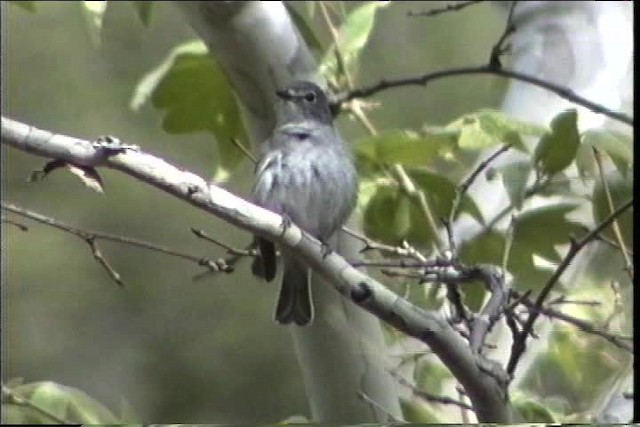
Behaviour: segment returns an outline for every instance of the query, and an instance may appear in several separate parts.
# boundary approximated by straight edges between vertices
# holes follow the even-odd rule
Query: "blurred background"
[[[191,263],[157,253],[101,241],[100,248],[123,279],[126,287],[120,289],[93,259],[86,243],[71,235],[27,220],[11,217],[29,226],[28,233],[3,223],[2,271],[4,328],[3,381],[20,376],[25,382],[49,380],[82,389],[117,413],[126,401],[139,419],[160,422],[277,422],[291,415],[308,413],[299,371],[287,329],[277,326],[271,318],[278,286],[258,282],[250,275],[248,262],[241,262],[233,275],[217,274],[198,281],[192,280],[201,270]],[[169,2],[156,2],[148,29],[143,26],[129,2],[110,2],[100,47],[92,43],[82,9],[76,2],[37,2],[34,14],[2,1],[2,114],[49,131],[90,139],[109,133],[205,178],[211,176],[217,161],[216,143],[209,134],[168,135],[160,128],[161,114],[148,105],[135,114],[129,107],[133,89],[145,73],[160,63],[175,45],[196,37],[177,10]],[[244,247],[252,237],[155,189],[116,172],[102,169],[106,194],[95,194],[67,172],[55,173],[36,185],[25,182],[31,172],[42,167],[45,160],[1,145],[3,200],[38,212],[75,227],[133,237],[210,258],[224,257],[224,251],[193,237],[189,227],[201,228],[231,246]],[[484,63],[504,27],[504,11],[487,2],[464,11],[429,18],[407,17],[407,11],[443,7],[446,2],[396,2],[378,13],[375,31],[364,51],[356,86],[391,77],[405,76],[443,68]],[[417,128],[425,124],[441,125],[472,109],[498,108],[507,81],[483,75],[439,80],[424,88],[403,88],[382,93],[375,99],[385,105],[369,115],[378,128]],[[252,166],[247,160],[227,183],[231,191],[246,196],[252,180]],[[365,132],[343,116],[338,123],[346,139],[352,141]],[[331,40],[321,20],[309,22],[326,46]],[[303,1],[292,5],[308,18]]]

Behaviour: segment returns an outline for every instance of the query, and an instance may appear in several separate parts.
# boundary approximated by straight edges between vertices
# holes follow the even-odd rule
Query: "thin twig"
[[[255,156],[242,144],[238,138],[230,138],[231,142],[248,158],[255,164],[257,163],[257,160]]]
[[[513,17],[515,8],[517,1],[511,1],[510,7],[505,25],[505,29],[496,43],[492,48],[490,54],[489,65],[495,68],[502,68],[501,59],[502,55],[509,51],[510,45],[505,43],[509,36],[513,34],[517,29],[513,23]]]
[[[425,86],[430,82],[435,80],[453,76],[487,74],[518,80],[543,88],[565,99],[582,106],[596,113],[602,114],[617,121],[633,126],[633,118],[623,113],[613,111],[599,104],[580,96],[570,89],[531,75],[507,69],[493,67],[488,64],[483,65],[454,68],[428,73],[421,75],[390,80],[384,79],[375,84],[350,91],[335,98],[333,102],[339,104],[358,98],[366,98],[388,89],[406,86]]]
[[[560,320],[575,326],[583,331],[603,338],[618,347],[631,353],[634,352],[633,347],[629,342],[633,338],[610,333],[585,320],[581,319],[575,317],[549,307],[536,308],[535,303],[526,297],[520,300],[519,302],[530,310],[534,310],[548,317]]]
[[[30,229],[27,226],[21,223],[8,219],[3,216],[2,215],[1,222],[12,225],[24,232],[26,232]]]
[[[633,268],[633,264],[626,250],[627,246],[625,242],[619,227],[618,221],[614,220],[612,224],[612,228],[614,235],[621,250],[622,255],[625,262],[625,268],[632,281],[634,276]],[[592,147],[594,156],[598,169],[610,213],[614,211],[614,205],[609,186],[606,180],[600,152],[594,147]]]
[[[415,17],[419,16],[424,17],[429,17],[434,16],[445,13],[459,11],[470,6],[476,4],[481,3],[485,0],[471,0],[467,1],[463,1],[456,3],[448,4],[441,8],[436,8],[424,11],[419,12],[411,11],[411,10],[407,12],[407,15],[411,17]]]
[[[379,410],[383,412],[387,416],[390,421],[397,423],[403,423],[407,422],[403,419],[398,418],[388,410],[383,407],[377,402],[372,399],[363,391],[359,390],[357,393],[358,397],[370,404],[374,406]]]
[[[484,170],[497,158],[511,148],[511,144],[505,144],[488,157],[487,159],[478,164],[476,168],[469,175],[457,188],[455,198],[452,205],[449,217],[449,222],[453,223],[461,202],[464,195],[483,170]]]
[[[393,255],[415,259],[422,262],[426,262],[427,258],[415,248],[406,242],[403,242],[403,246],[392,246],[380,243],[373,240],[362,234],[343,226],[342,230],[353,237],[361,241],[366,246],[359,252],[363,253],[371,250],[375,250]]]
[[[205,231],[201,229],[197,229],[192,227],[191,230],[193,234],[200,238],[204,240],[215,244],[223,248],[230,254],[243,256],[254,257],[258,257],[258,252],[255,248],[251,248],[251,244],[248,249],[243,249],[235,248],[224,243],[208,235]]]
[[[85,241],[90,247],[94,257],[107,272],[112,279],[121,286],[122,284],[119,274],[108,264],[96,246],[95,241],[100,240],[105,240],[142,248],[172,256],[190,261],[207,268],[212,271],[220,271],[228,273],[234,271],[222,260],[214,260],[184,253],[148,242],[127,237],[92,231],[80,229],[63,223],[59,221],[36,212],[19,207],[13,204],[2,201],[1,207],[8,211],[69,233],[74,235]]]
[[[426,401],[430,403],[444,404],[449,405],[455,405],[461,408],[473,411],[473,407],[465,403],[446,396],[441,396],[437,395],[421,390],[417,388],[401,375],[398,373],[393,371],[389,371],[392,376],[397,379],[400,384],[410,389],[413,395]]]

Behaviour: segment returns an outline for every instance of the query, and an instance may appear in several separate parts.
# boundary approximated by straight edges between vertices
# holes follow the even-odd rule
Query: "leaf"
[[[150,1],[142,0],[132,0],[131,3],[133,7],[134,7],[139,18],[145,27],[149,27],[148,26],[150,22],[151,12],[154,2]]]
[[[405,195],[400,192],[397,186],[382,185],[378,185],[374,194],[365,208],[363,217],[364,231],[366,235],[375,240],[386,242],[392,244],[396,244],[403,240],[406,234],[406,227],[403,221],[404,213],[398,214],[398,207]],[[400,229],[393,228],[396,224]]]
[[[433,242],[434,236],[417,201],[413,199],[395,184],[377,184],[375,193],[364,208],[364,230],[366,234],[374,239],[391,244],[398,244],[404,240],[414,243],[429,245]],[[456,193],[457,186],[445,177],[423,169],[407,168],[407,173],[418,188],[424,192],[430,209],[436,221],[441,218],[448,218]],[[473,199],[466,194],[462,199],[458,216],[463,212],[467,213],[479,222],[483,224],[483,218]]]
[[[489,110],[479,110],[481,111],[465,115],[448,124],[445,129],[460,131],[460,136],[458,142],[459,147],[463,149],[476,150],[488,148],[495,146],[509,144],[521,151],[527,151],[526,147],[523,143],[520,135],[530,135],[539,136],[544,134],[544,128],[514,119],[499,111]]]
[[[449,214],[455,198],[457,190],[457,185],[444,176],[429,171],[423,168],[406,168],[407,172],[414,182],[425,194],[428,200],[430,207],[437,219],[442,218],[447,218]],[[466,192],[461,199],[459,214],[463,212],[467,213],[481,224],[484,224],[484,219],[480,211],[472,198]]]
[[[391,2],[371,1],[359,6],[349,13],[345,20],[342,24],[338,31],[339,50],[344,61],[344,65],[348,72],[352,72],[354,68],[359,55],[369,39],[374,26],[376,12],[380,9],[388,6]],[[338,76],[338,65],[335,53],[335,45],[332,45],[326,52],[320,64],[320,73],[326,76]]]
[[[25,10],[29,12],[34,13],[36,12],[35,1],[19,1],[11,0],[7,3],[12,4]]]
[[[556,423],[557,421],[552,412],[542,404],[540,403],[540,399],[528,398],[513,399],[513,404],[515,408],[521,415],[525,422],[538,423]]]
[[[593,148],[605,153],[609,156],[620,173],[625,177],[632,170],[634,157],[633,146],[633,139],[627,136],[613,131],[599,129],[597,130],[588,130],[582,134],[582,142],[578,150],[576,161],[581,176],[595,176],[596,167],[593,152]]]
[[[375,166],[398,163],[408,166],[423,166],[431,164],[433,160],[451,151],[455,146],[456,132],[431,130],[421,135],[413,131],[401,130],[391,130],[378,135],[364,138],[358,141],[355,146],[355,154],[359,169],[365,171],[369,169],[376,170]]]
[[[137,86],[130,106],[136,110],[150,98],[154,107],[164,111],[163,129],[170,134],[176,134],[207,131],[215,136],[219,154],[218,169],[215,174],[219,179],[228,175],[229,171],[233,170],[245,156],[231,141],[232,137],[246,141],[245,131],[242,123],[238,106],[232,90],[222,70],[207,52],[206,48],[200,41],[184,44],[174,49],[160,65],[146,75]]]
[[[404,420],[410,423],[425,424],[437,424],[442,421],[436,416],[431,408],[416,398],[400,397],[400,404]]]
[[[560,244],[569,243],[571,236],[579,236],[583,228],[580,224],[567,219],[566,215],[575,209],[578,205],[571,203],[562,203],[554,205],[540,207],[526,211],[518,217],[514,231],[513,239],[514,249],[519,248],[529,253],[539,255],[551,261],[560,261],[561,258],[554,246]]]
[[[26,384],[11,388],[13,392],[29,401],[34,405],[60,418],[72,423],[101,424],[116,424],[120,421],[105,407],[82,391],[76,388],[65,386],[52,382],[39,382]],[[27,406],[19,406],[3,403],[3,409],[13,408],[2,421],[10,423],[50,424],[55,422],[51,418]]]
[[[571,109],[558,114],[550,123],[551,131],[542,136],[534,152],[533,161],[535,166],[548,175],[552,175],[563,170],[573,162],[576,156],[580,141],[577,125],[577,110]]]
[[[559,244],[568,243],[571,235],[576,236],[581,235],[583,227],[579,224],[564,218],[567,214],[578,206],[574,204],[566,203],[557,205],[547,206],[529,210],[518,217],[513,235],[513,240],[507,266],[508,271],[514,275],[514,281],[520,289],[530,289],[535,292],[541,289],[552,273],[548,269],[537,266],[534,262],[534,255],[540,256],[552,262],[558,262],[560,258],[555,248]],[[488,230],[471,240],[462,243],[459,252],[461,260],[466,263],[473,264],[483,263],[501,265],[505,244],[505,234],[492,230]],[[474,301],[480,295],[478,290],[470,288],[464,291],[466,296]]]
[[[89,38],[94,47],[100,47],[101,45],[102,31],[104,16],[107,10],[108,2],[103,0],[95,1],[84,0],[82,3],[84,15],[86,19]]]
[[[527,183],[529,175],[532,169],[529,161],[523,161],[507,164],[493,169],[501,175],[503,184],[513,206],[517,210],[521,210],[527,187]]]
[[[300,34],[310,49],[314,49],[318,51],[323,51],[322,44],[315,34],[311,27],[307,23],[300,13],[294,8],[290,2],[284,2],[285,7],[292,19]]]

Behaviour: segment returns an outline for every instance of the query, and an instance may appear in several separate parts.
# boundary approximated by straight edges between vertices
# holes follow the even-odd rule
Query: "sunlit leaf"
[[[400,404],[402,411],[404,420],[410,423],[425,424],[436,424],[441,421],[433,412],[429,407],[415,397],[410,398],[400,397]]]
[[[56,417],[72,423],[91,424],[116,424],[120,422],[108,409],[79,389],[50,382],[41,382],[25,384],[12,388],[12,392],[27,400],[32,404],[42,409]],[[9,423],[22,424],[48,424],[57,423],[55,420],[41,412],[24,405],[18,406],[3,402],[4,421]]]
[[[567,110],[557,115],[551,122],[550,126],[551,131],[542,136],[535,150],[533,158],[534,165],[541,170],[544,174],[552,175],[561,171],[567,167],[574,161],[580,142],[580,138],[577,126],[577,114],[576,110]]]
[[[431,164],[433,160],[450,151],[454,148],[457,135],[455,131],[432,131],[419,134],[415,132],[403,130],[386,131],[378,135],[363,138],[355,144],[355,153],[360,170],[375,169],[375,165],[399,163],[408,166],[425,166]]]
[[[515,148],[522,151],[526,151],[526,148],[522,141],[520,135],[527,135],[536,136],[543,135],[545,130],[541,127],[536,125],[527,123],[514,119],[499,111],[487,110],[482,110],[474,113],[467,114],[447,125],[446,129],[458,130],[460,133],[458,144],[460,148],[465,149],[476,150],[488,148],[500,145],[509,144]]]
[[[376,12],[380,9],[388,6],[391,2],[371,1],[363,4],[352,10],[338,30],[339,50],[344,61],[344,65],[348,71],[352,71],[360,53],[368,41],[374,26]],[[338,65],[335,52],[335,45],[332,45],[325,54],[320,65],[320,71],[323,75],[336,76],[338,73]]]

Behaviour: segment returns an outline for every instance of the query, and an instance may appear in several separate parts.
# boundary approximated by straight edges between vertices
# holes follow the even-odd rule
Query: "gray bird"
[[[352,156],[332,123],[333,119],[325,92],[313,82],[300,81],[276,92],[280,100],[277,107],[277,123],[271,136],[261,147],[252,199],[256,204],[282,215],[324,243],[345,223],[355,206],[357,197],[357,175]],[[311,322],[314,313],[309,284],[309,272],[308,267],[283,250],[284,273],[275,315],[276,321],[283,324],[294,323],[302,326]],[[276,273],[275,246],[269,241],[258,237],[262,265],[254,263],[253,271],[271,282]]]

